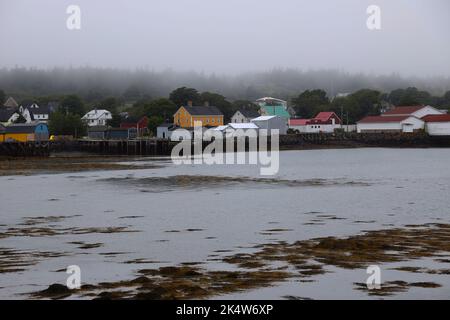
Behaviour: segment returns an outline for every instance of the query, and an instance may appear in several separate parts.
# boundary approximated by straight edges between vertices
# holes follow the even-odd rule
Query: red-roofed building
[[[129,117],[123,120],[120,124],[120,128],[125,129],[137,129],[138,133],[138,136],[142,136],[147,133],[148,129],[149,120],[147,116],[143,116],[143,117],[139,119],[140,118]]]
[[[428,115],[422,118],[422,119],[425,123],[425,128],[426,132],[430,135],[437,136],[449,136],[450,134],[450,114],[442,114],[438,115]]]
[[[425,129],[425,123],[423,117],[435,115],[443,115],[443,112],[433,107],[420,105],[418,106],[399,106],[378,116],[368,116],[357,122],[357,132],[412,132]]]
[[[427,106],[419,105],[417,106],[400,106],[396,107],[393,109],[382,114],[382,116],[414,116],[418,118],[421,118],[427,115],[440,114],[444,114],[439,110],[431,106]]]
[[[341,119],[333,112],[319,112],[314,118],[310,119],[289,119],[289,128],[295,130],[299,132],[314,133],[332,133],[336,129],[341,128]]]
[[[391,115],[393,116],[368,116],[364,118],[357,122],[357,133],[366,133],[373,132],[371,133],[394,132],[401,132],[408,133],[424,129],[424,121],[416,117],[412,116],[404,115],[397,116]]]

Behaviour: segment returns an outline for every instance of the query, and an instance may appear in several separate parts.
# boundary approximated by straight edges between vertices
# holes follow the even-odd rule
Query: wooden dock
[[[137,139],[135,140],[80,140],[73,142],[73,146],[74,151],[77,151],[93,153],[109,155],[132,155],[145,156],[170,155],[170,153],[172,146],[170,141],[165,139]]]

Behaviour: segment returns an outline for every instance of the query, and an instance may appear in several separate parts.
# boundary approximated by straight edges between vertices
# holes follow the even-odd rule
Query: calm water
[[[259,168],[251,166],[217,166],[195,165],[175,166],[168,160],[147,160],[164,166],[156,169],[108,171],[0,177],[2,189],[0,196],[0,234],[9,228],[46,227],[47,234],[32,229],[32,234],[24,234],[20,230],[15,236],[0,238],[0,248],[19,250],[27,263],[19,272],[0,273],[0,298],[24,298],[21,294],[44,289],[51,283],[65,283],[67,275],[60,271],[73,264],[81,266],[83,284],[132,278],[138,269],[178,264],[182,262],[205,262],[216,250],[231,250],[227,254],[249,251],[253,245],[283,240],[290,242],[322,236],[342,236],[356,234],[362,231],[433,222],[450,223],[450,149],[350,149],[342,150],[285,151],[281,153],[280,173],[269,182],[259,180]],[[354,282],[365,282],[367,276],[364,270],[338,270],[330,268],[333,272],[313,277],[312,283],[285,282],[272,287],[238,293],[221,298],[280,298],[287,295],[315,298],[368,298],[366,294],[352,289]],[[385,269],[383,273],[383,280],[435,281],[443,286],[436,289],[414,289],[398,294],[393,298],[450,298],[450,277],[441,275],[411,274]],[[333,215],[345,219],[325,220],[321,223],[304,225],[313,219],[311,212]],[[88,228],[101,228],[122,227],[131,232],[114,233],[82,232]],[[225,269],[231,266],[213,261],[206,264],[208,268]],[[290,229],[275,235],[261,232],[271,228]],[[420,260],[412,263],[419,266],[432,266],[434,261]],[[83,249],[79,242],[98,245]],[[8,258],[0,256],[0,263],[7,263]],[[60,253],[43,256],[37,252]],[[29,217],[57,217],[38,220]],[[47,229],[53,230],[57,234],[49,234]],[[74,231],[68,232],[69,228],[78,228]]]

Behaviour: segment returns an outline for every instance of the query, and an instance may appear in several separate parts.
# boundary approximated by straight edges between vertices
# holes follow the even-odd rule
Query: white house
[[[431,115],[442,115],[443,112],[431,106],[399,106],[378,116],[369,116],[362,119],[357,123],[357,133],[366,132],[412,132],[425,129],[425,123],[421,118]]]
[[[260,116],[261,115],[257,112],[259,111],[253,110],[242,109],[237,111],[236,111],[234,115],[231,118],[231,123],[247,123],[251,121],[251,120]]]
[[[88,126],[93,126],[106,125],[108,120],[112,120],[112,115],[109,111],[102,109],[94,109],[86,113],[82,118],[82,120],[84,120]]]
[[[425,123],[425,129],[428,134],[434,136],[450,136],[450,115],[448,114],[442,114],[440,115],[429,115],[422,118],[422,119]]]
[[[371,132],[375,133],[386,132],[400,132],[409,133],[418,130],[424,129],[424,121],[416,117],[412,116],[368,116],[357,122],[357,133],[367,133]]]
[[[279,130],[279,135],[283,135],[287,133],[287,123],[285,119],[279,116],[271,115],[273,116],[261,116],[250,121],[259,127],[259,129],[266,129],[269,135],[271,132],[271,130]]]
[[[31,112],[33,116],[32,116],[34,120],[42,122],[47,122],[51,113],[54,112],[57,107],[58,104],[55,102],[50,102],[46,104],[42,104],[40,105],[35,102],[26,102],[21,104],[20,109],[24,110],[27,109]]]
[[[289,119],[289,128],[297,131],[300,133],[333,133],[336,129],[340,129],[342,127],[341,123],[341,119],[333,112],[319,112],[314,118],[310,119]]]

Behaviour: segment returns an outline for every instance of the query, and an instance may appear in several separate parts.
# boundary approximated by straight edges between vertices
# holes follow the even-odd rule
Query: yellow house
[[[194,127],[194,121],[200,121],[203,127],[214,127],[218,126],[223,125],[224,121],[224,117],[221,111],[217,107],[205,105],[206,106],[193,106],[189,105],[180,107],[174,115],[174,124],[180,127],[185,128],[190,128]]]

